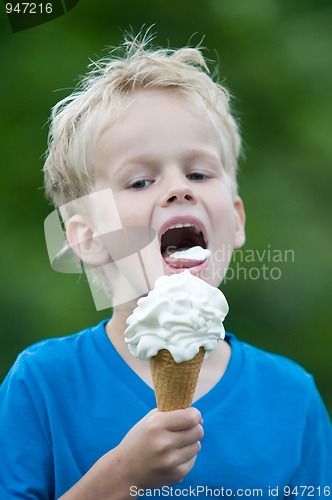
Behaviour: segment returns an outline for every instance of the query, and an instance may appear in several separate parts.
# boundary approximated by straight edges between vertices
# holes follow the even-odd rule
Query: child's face
[[[98,153],[95,164],[96,191],[111,187],[123,226],[140,226],[154,228],[159,238],[165,274],[177,273],[190,266],[190,272],[218,287],[227,270],[233,249],[241,246],[244,241],[244,214],[241,199],[232,195],[231,182],[224,170],[221,160],[221,143],[218,132],[208,113],[199,110],[183,96],[164,90],[148,90],[136,95],[124,114],[102,133],[97,147]],[[210,249],[211,255],[203,261],[193,261],[169,259],[170,252],[177,248],[186,248],[197,245]],[[175,228],[184,224],[193,226]],[[160,259],[160,253],[155,257]]]

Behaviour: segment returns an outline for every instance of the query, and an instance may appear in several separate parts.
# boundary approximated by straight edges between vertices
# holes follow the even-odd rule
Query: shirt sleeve
[[[293,477],[290,487],[290,494],[289,498],[299,498],[300,496],[314,498],[324,498],[332,496],[332,428],[331,421],[326,408],[316,387],[313,381],[311,403],[309,408],[303,435],[303,439],[300,454],[300,463]]]
[[[21,497],[27,500],[54,500],[54,472],[50,434],[47,425],[47,412],[41,391],[22,354],[17,360],[1,386],[0,391],[0,448],[1,452],[0,471],[0,499],[13,500]]]

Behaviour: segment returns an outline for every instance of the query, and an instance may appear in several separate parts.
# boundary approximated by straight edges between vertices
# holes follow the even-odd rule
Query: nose
[[[162,197],[162,206],[165,207],[175,203],[183,204],[184,203],[197,204],[197,198],[195,193],[192,188],[189,184],[187,178],[181,178],[174,176]]]

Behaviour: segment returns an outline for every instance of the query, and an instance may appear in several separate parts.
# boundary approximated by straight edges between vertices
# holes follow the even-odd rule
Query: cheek
[[[147,226],[148,216],[146,206],[140,199],[134,199],[130,197],[124,195],[122,196],[116,196],[115,201],[118,212],[121,222],[123,226]]]
[[[215,204],[213,211],[213,230],[214,234],[217,239],[225,239],[229,242],[229,239],[234,239],[236,230],[236,216],[234,208],[232,203],[227,201],[219,200],[219,202]]]

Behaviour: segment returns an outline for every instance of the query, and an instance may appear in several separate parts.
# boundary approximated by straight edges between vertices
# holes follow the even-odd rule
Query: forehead
[[[114,121],[107,124],[100,135],[97,148],[99,161],[109,160],[111,156],[115,160],[119,160],[119,156],[141,155],[149,152],[150,155],[167,155],[179,153],[186,147],[190,150],[210,149],[220,153],[220,135],[211,113],[203,104],[195,103],[184,94],[173,90],[155,90],[145,90],[132,96],[128,101],[122,112]]]

